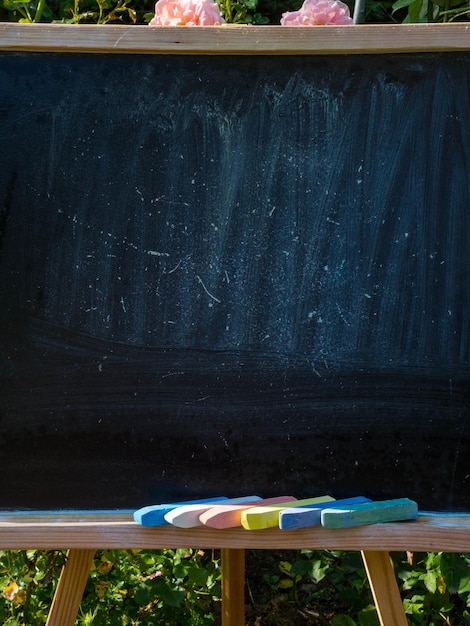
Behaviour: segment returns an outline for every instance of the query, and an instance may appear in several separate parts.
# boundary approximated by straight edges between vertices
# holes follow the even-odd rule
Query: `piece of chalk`
[[[279,522],[279,515],[280,511],[286,508],[306,506],[323,502],[332,502],[335,500],[330,496],[322,496],[301,500],[297,500],[294,504],[290,503],[283,505],[277,505],[254,507],[241,512],[241,522],[243,527],[247,530],[258,530],[275,527]]]
[[[324,509],[321,514],[321,523],[326,528],[346,528],[361,525],[407,520],[416,518],[418,514],[418,508],[417,503],[407,498],[401,498],[399,499],[373,502],[353,505],[337,509],[332,508]]]
[[[150,527],[164,525],[168,523],[164,518],[164,515],[168,512],[179,506],[194,504],[223,502],[230,498],[223,496],[216,497],[179,502],[154,505],[143,507],[135,511],[133,514],[134,521],[144,526],[148,526]]]
[[[212,507],[210,504],[188,504],[190,505],[181,506],[171,510],[164,515],[165,520],[172,525],[182,528],[190,528],[202,525],[199,519],[200,515],[205,511]],[[241,504],[245,503],[249,504],[261,500],[261,497],[257,496],[245,496],[242,497],[225,500],[226,504]]]
[[[362,496],[348,498],[334,501],[333,503],[329,502],[316,504],[309,507],[287,508],[279,512],[279,528],[283,530],[289,530],[317,526],[321,525],[321,512],[326,508],[334,508],[343,507],[346,505],[370,502],[370,499]]]
[[[279,496],[261,500],[253,505],[238,505],[222,504],[214,506],[203,513],[199,516],[199,521],[206,526],[219,529],[226,529],[241,526],[241,512],[250,508],[275,504],[279,504],[284,502],[288,503],[296,501],[297,498],[290,496]]]

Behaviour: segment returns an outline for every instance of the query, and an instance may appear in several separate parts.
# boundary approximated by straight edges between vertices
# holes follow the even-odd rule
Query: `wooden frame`
[[[73,626],[96,549],[155,549],[184,547],[205,548],[220,548],[222,557],[222,626],[244,626],[244,549],[328,549],[361,551],[374,599],[382,626],[406,626],[407,622],[389,554],[390,551],[429,551],[470,552],[470,515],[449,515],[421,516],[415,521],[364,526],[347,529],[329,530],[320,527],[290,531],[275,529],[249,531],[239,528],[228,530],[217,530],[204,527],[181,529],[171,526],[147,528],[134,522],[131,513],[52,512],[48,513],[0,513],[0,545],[2,549],[67,549],[67,559],[52,603],[47,626]]]
[[[333,26],[318,28],[308,28],[273,26],[248,26],[228,25],[221,27],[189,27],[107,26],[85,25],[0,23],[0,51],[118,53],[164,54],[364,54],[418,52],[464,51],[470,49],[470,26],[464,23],[442,24]]]
[[[268,530],[263,531],[219,530],[200,528],[185,530],[172,527],[144,528],[133,521],[130,513],[53,512],[49,513],[0,513],[0,548],[5,549],[66,549],[67,558],[50,611],[47,626],[73,626],[96,549],[155,549],[185,547],[222,549],[223,593],[222,622],[224,626],[243,626],[244,549],[329,549],[361,551],[382,626],[403,626],[407,624],[389,555],[390,551],[429,551],[470,552],[470,515],[423,516],[414,522],[374,525],[342,530],[316,528],[292,531]],[[0,52],[102,53],[107,54],[270,54],[310,54],[327,55],[467,51],[470,47],[470,24],[370,25],[315,28],[269,26],[179,27],[151,28],[144,26],[115,26],[0,23]]]

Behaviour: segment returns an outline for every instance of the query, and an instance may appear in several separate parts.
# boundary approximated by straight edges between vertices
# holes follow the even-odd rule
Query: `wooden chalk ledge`
[[[391,560],[388,553],[392,551],[429,551],[470,552],[470,515],[424,515],[410,521],[331,529],[316,527],[294,530],[281,530],[277,528],[246,530],[240,527],[222,530],[205,527],[180,528],[173,526],[145,527],[133,520],[132,512],[106,513],[51,512],[47,513],[0,513],[0,549],[67,549],[67,558],[52,603],[46,626],[73,626],[93,561],[94,549],[152,549],[185,547],[204,548],[222,548],[222,626],[244,626],[244,549],[332,549],[361,551],[381,626],[408,626]]]
[[[98,513],[55,512],[51,513],[0,513],[0,549],[68,549],[72,548],[95,549],[148,549],[186,547],[211,548],[276,549],[299,549],[307,547],[314,549],[371,550],[400,551],[404,550],[427,551],[470,552],[470,515],[420,515],[416,520],[337,529],[328,529],[317,527],[294,530],[281,530],[274,528],[253,531],[237,528],[220,530],[207,527],[199,527],[184,529],[167,525],[155,528],[146,528],[133,521],[132,512],[118,513]]]

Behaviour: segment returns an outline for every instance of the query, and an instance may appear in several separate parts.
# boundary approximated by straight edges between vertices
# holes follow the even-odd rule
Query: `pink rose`
[[[305,0],[300,10],[296,11],[283,13],[280,23],[284,26],[305,26],[328,25],[349,25],[353,23],[348,6],[339,0]]]
[[[155,6],[155,15],[149,23],[150,26],[178,26],[182,25],[195,26],[219,25],[225,22],[220,13],[218,5],[212,0],[158,0]]]

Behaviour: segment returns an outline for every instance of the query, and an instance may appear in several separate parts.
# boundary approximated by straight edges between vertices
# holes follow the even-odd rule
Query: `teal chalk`
[[[292,508],[288,508],[279,512],[279,528],[282,530],[291,530],[321,525],[321,516],[322,510],[341,507],[348,505],[371,502],[371,499],[361,496],[357,496],[349,498],[342,499],[332,502],[320,503],[306,507]]]
[[[144,526],[159,526],[169,524],[164,518],[164,515],[177,507],[186,505],[195,504],[215,503],[219,502],[222,503],[228,499],[228,497],[221,496],[211,498],[162,504],[147,506],[136,510],[133,515],[134,521]]]
[[[334,529],[337,528],[346,528],[361,525],[407,520],[416,518],[418,514],[418,506],[416,502],[406,498],[372,502],[347,506],[335,509],[331,507],[324,509],[321,513],[321,524],[326,528]]]

